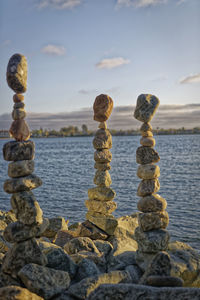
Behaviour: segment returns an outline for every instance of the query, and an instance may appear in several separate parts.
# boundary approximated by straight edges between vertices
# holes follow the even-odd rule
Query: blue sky
[[[200,0],[194,0],[37,0],[0,0],[0,59],[1,63],[0,74],[0,114],[11,112],[13,104],[12,99],[13,92],[7,85],[5,77],[8,60],[15,53],[20,53],[26,55],[28,62],[28,87],[25,97],[26,108],[28,112],[47,112],[52,113],[67,112],[91,107],[96,96],[101,93],[107,93],[113,98],[115,106],[134,105],[139,94],[144,93],[151,93],[157,95],[163,105],[200,103],[200,36],[199,32],[200,24]]]

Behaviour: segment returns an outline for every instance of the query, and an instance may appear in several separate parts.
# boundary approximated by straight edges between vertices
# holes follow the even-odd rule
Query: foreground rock
[[[5,300],[43,300],[43,298],[33,293],[32,293],[28,290],[24,288],[18,286],[12,285],[7,287],[1,288],[0,289],[0,299]]]

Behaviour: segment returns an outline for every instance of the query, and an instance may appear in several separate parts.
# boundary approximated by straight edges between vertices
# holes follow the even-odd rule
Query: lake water
[[[46,217],[62,216],[70,220],[70,224],[77,221],[83,221],[85,217],[86,209],[83,202],[87,199],[87,192],[88,188],[94,187],[93,178],[95,173],[93,155],[94,151],[91,137],[61,138],[35,139],[36,148],[35,165],[35,174],[42,178],[43,184],[40,188],[33,190]],[[176,239],[188,243],[196,249],[200,249],[200,135],[178,135],[176,136],[156,136],[156,149],[159,153],[161,159],[159,163],[161,174],[159,179],[161,186],[159,194],[167,200],[168,204],[167,210],[169,214],[170,220],[168,228],[171,234],[171,239]],[[125,215],[129,215],[137,211],[137,202],[139,199],[136,194],[137,189],[140,179],[136,177],[137,165],[135,159],[136,150],[139,145],[140,136],[131,136],[127,137],[113,137],[113,147],[111,150],[113,155],[110,174],[113,182],[112,187],[117,193],[116,200],[118,207],[114,214],[117,217]],[[0,195],[1,205],[0,209],[5,210],[10,210],[10,196],[3,191],[3,183],[7,177],[7,170],[8,162],[4,161],[1,150],[0,159]],[[2,148],[6,140],[0,140],[0,148]]]

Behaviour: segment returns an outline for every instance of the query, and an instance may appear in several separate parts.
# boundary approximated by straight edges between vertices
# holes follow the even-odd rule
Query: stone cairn
[[[98,186],[93,188],[88,189],[88,194],[89,200],[85,200],[85,204],[88,209],[88,211],[86,215],[86,219],[96,226],[101,229],[109,235],[112,235],[118,223],[111,213],[117,208],[117,204],[113,200],[116,194],[110,187],[112,183],[111,178],[109,171],[111,168],[110,163],[112,158],[112,154],[109,149],[112,147],[112,137],[107,127],[106,121],[109,117],[112,111],[113,105],[113,100],[107,95],[102,94],[96,97],[93,107],[94,113],[94,120],[100,122],[99,129],[96,133],[93,141],[93,145],[95,150],[94,157],[95,163],[94,168],[97,169],[94,178],[94,183]]]
[[[138,187],[137,194],[140,198],[137,205],[139,211],[141,212],[138,216],[139,227],[136,228],[135,237],[138,244],[137,259],[140,260],[148,254],[155,254],[160,251],[167,250],[169,239],[169,232],[164,229],[168,226],[169,220],[168,214],[165,210],[167,206],[166,200],[156,193],[160,190],[160,184],[158,178],[160,175],[160,167],[154,164],[160,160],[159,154],[154,149],[155,143],[155,139],[153,138],[152,127],[149,122],[150,122],[154,115],[160,102],[158,98],[149,94],[142,94],[138,97],[134,117],[143,123],[140,129],[142,137],[140,141],[141,146],[136,150],[136,161],[139,165],[137,172],[137,176],[142,179]]]
[[[14,278],[17,278],[18,271],[25,265],[29,263],[34,263],[42,265],[46,264],[46,258],[42,253],[36,241],[35,237],[39,237],[48,225],[48,221],[42,217],[43,213],[34,195],[31,190],[42,185],[41,179],[33,174],[34,168],[34,158],[35,146],[33,141],[29,140],[30,136],[30,132],[27,124],[25,120],[26,114],[24,100],[22,93],[26,93],[27,83],[27,60],[22,54],[14,54],[10,59],[7,68],[7,82],[9,87],[16,93],[13,97],[14,105],[12,115],[13,121],[9,130],[10,134],[15,140],[6,143],[3,148],[3,156],[6,161],[11,161],[8,166],[8,175],[10,179],[5,180],[4,187],[5,192],[12,194],[11,201],[11,206],[16,216],[17,221],[8,225],[4,232],[4,238],[13,245],[8,251],[4,258],[2,266],[2,271],[10,275]]]

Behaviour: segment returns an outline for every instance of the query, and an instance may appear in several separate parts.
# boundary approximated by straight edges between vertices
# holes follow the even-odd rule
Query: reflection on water
[[[60,215],[70,220],[70,223],[77,221],[83,221],[85,217],[86,209],[83,201],[87,199],[87,189],[94,186],[93,179],[95,173],[93,155],[92,138],[79,137],[75,138],[35,139],[36,148],[35,167],[35,173],[43,179],[43,186],[34,191],[45,216],[51,217]],[[161,185],[159,194],[168,200],[168,211],[170,218],[170,222],[168,228],[173,239],[178,239],[200,249],[200,221],[199,217],[200,213],[200,135],[184,135],[180,136],[156,136],[156,144],[155,149],[158,151],[161,158],[159,164],[161,171],[160,181]],[[117,194],[115,200],[118,204],[118,208],[114,213],[115,216],[127,215],[137,211],[137,204],[138,198],[135,193],[140,180],[136,175],[137,165],[135,161],[135,154],[136,150],[139,145],[139,137],[113,137],[113,142],[112,155],[113,153],[111,175],[113,184],[112,185]],[[0,186],[1,210],[8,210],[10,207],[9,196],[3,190],[3,183],[7,176],[7,168],[8,162],[4,162],[1,151],[0,162],[1,162],[0,175]],[[0,144],[1,148],[6,141],[0,139]]]

